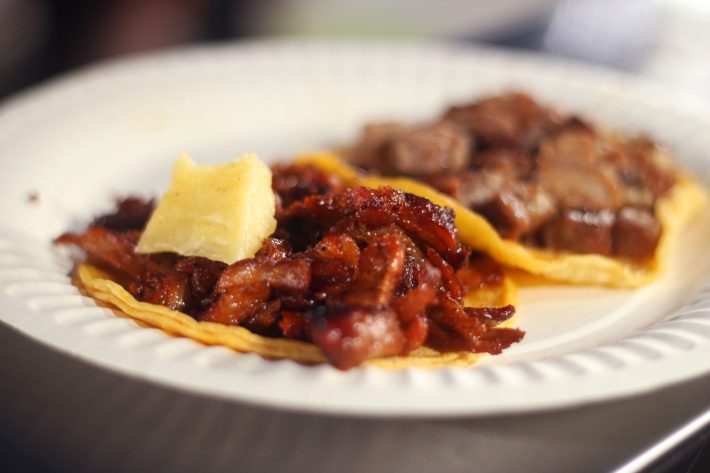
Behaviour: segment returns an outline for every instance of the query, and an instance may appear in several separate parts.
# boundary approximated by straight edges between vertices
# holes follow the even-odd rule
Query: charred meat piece
[[[400,354],[405,344],[405,338],[395,311],[390,307],[404,268],[406,245],[396,234],[380,234],[365,248],[360,252],[357,276],[351,285],[337,302],[326,301],[326,311],[314,311],[309,328],[312,340],[319,346],[332,364],[342,369],[355,366],[372,357]]]
[[[338,223],[348,218],[372,229],[395,224],[401,228],[418,244],[432,247],[454,267],[458,267],[463,261],[467,252],[461,244],[454,222],[454,212],[450,209],[439,206],[426,199],[387,187],[383,187],[376,190],[359,187],[328,196],[312,196],[293,204],[285,213],[280,222],[281,227],[286,229],[286,234],[325,234]]]
[[[406,252],[406,243],[395,234],[380,234],[369,245],[360,252],[358,271],[357,275],[351,287],[343,293],[342,298],[343,304],[376,307],[389,305],[394,297],[400,281],[404,267]]]
[[[473,209],[485,217],[496,229],[503,238],[518,239],[535,231],[556,214],[556,201],[538,185],[530,183],[517,182],[496,195],[493,199]]]
[[[459,194],[460,195],[463,188],[463,181],[461,173],[456,175],[446,174],[438,174],[427,176],[422,176],[421,180],[441,192],[458,199]]]
[[[606,162],[614,166],[626,189],[626,203],[633,205],[643,205],[650,206],[654,204],[656,199],[662,195],[675,183],[676,175],[671,158],[665,150],[647,138],[641,137],[623,142],[615,137],[609,137],[610,148],[604,158]]]
[[[454,268],[445,261],[436,251],[431,248],[428,248],[426,254],[428,259],[434,267],[438,269],[441,274],[441,281],[443,289],[445,289],[454,300],[460,301],[465,295],[464,287],[461,282],[457,277]]]
[[[392,207],[392,212],[396,213],[396,223],[417,243],[426,246],[430,246],[450,264],[456,269],[460,266],[468,255],[469,250],[462,245],[456,228],[454,219],[455,215],[453,209],[441,207],[426,199],[406,192],[403,196],[404,205]]]
[[[611,255],[613,251],[613,244],[612,231],[615,220],[615,214],[607,210],[597,211],[590,211],[575,209],[570,209],[564,211],[542,229],[542,239],[545,247],[556,250],[578,253],[593,253],[603,255]]]
[[[581,208],[600,211],[604,210],[615,211],[624,204],[624,192],[615,175],[612,171],[603,167],[595,169],[588,169],[576,166],[561,165],[552,167],[541,166],[539,176],[540,185],[564,207],[573,208]]]
[[[515,311],[512,306],[493,308],[466,308],[451,301],[444,300],[437,306],[431,308],[428,313],[429,317],[430,327],[427,345],[440,351],[466,351],[485,352],[496,354],[523,338],[523,332],[517,329],[497,328],[493,326],[492,320],[505,320],[513,315]]]
[[[529,151],[536,149],[540,139],[548,130],[559,124],[560,118],[554,111],[541,106],[528,96],[520,93],[509,94],[485,99],[467,105],[451,107],[444,115],[444,119],[452,121],[459,126],[473,134],[475,140],[482,143],[486,148],[514,148]]]
[[[500,193],[512,183],[516,182],[510,166],[500,166],[474,171],[470,171],[460,174],[460,184],[458,188],[458,193],[454,197],[468,207],[474,209],[493,201]]]
[[[188,276],[189,280],[190,294],[191,304],[183,310],[191,315],[195,315],[208,307],[212,302],[210,297],[219,278],[227,265],[221,262],[215,261],[200,257],[185,257],[177,260],[175,264],[175,270]]]
[[[282,311],[278,326],[284,338],[306,340],[308,339],[307,328],[308,330],[308,322],[304,313],[296,311]]]
[[[405,345],[405,338],[395,312],[389,308],[380,308],[349,306],[327,308],[311,315],[309,328],[310,336],[314,343],[320,347],[330,363],[336,367],[345,370],[361,364],[365,360],[381,356],[391,356],[401,353]]]
[[[541,164],[550,165],[572,165],[590,169],[601,162],[600,141],[595,131],[591,129],[574,126],[559,127],[554,133],[547,135],[541,143],[538,155],[538,160]]]
[[[636,260],[644,260],[653,256],[661,234],[662,228],[659,221],[650,209],[634,207],[624,207],[618,213],[613,230],[614,254]]]
[[[323,307],[312,311],[309,327],[310,337],[322,350],[331,363],[342,369],[357,365],[372,357],[388,355],[404,355],[417,348],[425,342],[428,332],[427,308],[435,304],[441,292],[439,285],[441,271],[425,260],[415,258],[414,268],[409,270],[415,273],[416,285],[400,295],[401,282],[407,265],[407,250],[410,246],[405,235],[393,230],[376,232],[360,254],[357,276],[350,287],[335,301],[328,299]],[[459,284],[451,270],[449,277]],[[439,258],[438,263],[447,266],[446,262]]]
[[[133,251],[139,236],[137,232],[120,232],[101,227],[91,227],[81,234],[67,233],[56,239],[55,243],[76,245],[86,253],[90,262],[118,274],[124,284],[131,294],[141,301],[162,305],[175,310],[187,310],[191,305],[187,276],[175,270],[172,264],[174,258],[169,255],[139,255]]]
[[[56,244],[70,244],[81,248],[86,254],[89,262],[101,265],[110,269],[124,273],[138,275],[144,272],[149,264],[145,256],[135,254],[133,250],[140,236],[138,232],[120,232],[101,227],[91,227],[82,233],[65,233],[54,240]]]
[[[401,296],[422,285],[422,280],[427,280],[426,274],[431,265],[427,260],[423,252],[412,239],[407,236],[399,227],[394,226],[390,227],[385,227],[383,231],[391,231],[399,233],[400,237],[406,242],[406,248],[405,263],[400,284],[395,293]],[[437,272],[436,284],[438,288],[439,281]]]
[[[532,233],[554,216],[557,206],[556,200],[538,184],[519,180],[514,177],[512,169],[506,165],[462,173],[458,176],[431,176],[427,180],[430,184],[455,198],[464,205],[482,215],[493,225],[503,238],[517,239]]]
[[[136,197],[128,197],[117,202],[117,207],[114,212],[98,217],[90,224],[94,227],[103,227],[111,230],[122,231],[139,231],[143,230],[154,210],[155,205],[153,200],[146,200]]]
[[[312,195],[321,195],[341,191],[344,187],[343,182],[336,175],[324,172],[312,165],[308,164],[295,164],[291,165],[276,165],[272,166],[272,187],[277,196],[281,207],[286,208],[292,203],[296,201]]]
[[[625,148],[638,164],[638,179],[642,187],[651,191],[656,198],[660,197],[675,184],[676,178],[676,173],[672,158],[668,152],[646,137],[641,137],[627,142]]]
[[[429,325],[426,311],[427,307],[436,304],[440,295],[441,273],[436,267],[427,261],[422,259],[416,268],[416,286],[399,295],[393,300],[392,304],[396,312],[406,337],[406,341],[401,354],[407,354],[424,344],[427,338]]]
[[[552,195],[562,207],[573,208],[582,208],[590,210],[608,210],[615,211],[624,204],[624,191],[615,169],[602,161],[601,144],[594,133],[585,129],[574,128],[553,135],[542,142],[538,159],[538,177],[540,185]]]
[[[507,168],[505,173],[510,175],[517,179],[526,179],[530,178],[535,166],[534,159],[532,155],[516,149],[494,148],[475,153],[470,159],[470,167],[473,169],[498,169]]]
[[[288,296],[307,292],[311,282],[310,265],[306,259],[285,258],[275,262],[263,256],[239,261],[227,267],[221,275],[215,287],[216,300],[210,307],[198,316],[200,320],[220,323],[228,325],[243,325],[259,333],[268,334],[277,320],[276,314],[281,307],[278,295]]]
[[[384,157],[386,146],[397,136],[405,131],[406,127],[400,124],[394,123],[375,123],[367,125],[363,128],[359,142],[350,150],[346,150],[345,154],[350,161],[358,165],[368,168],[383,169]]]
[[[451,122],[441,121],[428,125],[409,127],[391,123],[371,124],[364,128],[360,142],[346,153],[353,162],[362,166],[377,169],[387,174],[420,176],[434,173],[453,172],[467,167],[472,144],[470,135]]]
[[[467,166],[471,145],[469,136],[453,124],[445,122],[439,122],[429,126],[411,128],[396,135],[385,143],[383,151],[384,169],[386,173],[418,176],[436,173],[455,172]]]
[[[357,275],[360,256],[360,250],[356,241],[347,234],[341,233],[326,236],[312,247],[305,252],[311,259],[312,276],[311,289],[317,293],[323,294],[324,298],[337,296],[349,287]]]
[[[466,293],[484,288],[488,286],[501,284],[504,276],[502,267],[498,262],[487,256],[479,255],[475,257],[472,256],[467,267],[461,269],[455,274],[463,286]]]
[[[262,257],[272,261],[273,262],[277,262],[287,257],[292,254],[292,250],[290,244],[284,240],[276,238],[268,238],[264,240],[263,245],[259,250],[255,256],[258,258]]]

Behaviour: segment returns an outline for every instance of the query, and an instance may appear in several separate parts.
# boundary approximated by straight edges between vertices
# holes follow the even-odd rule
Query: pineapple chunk
[[[253,256],[261,247],[264,239],[272,234],[276,228],[275,211],[275,200],[271,185],[271,170],[253,154],[248,154],[232,163],[213,166],[196,164],[184,153],[174,165],[171,185],[151,217],[136,247],[137,253],[174,252],[184,256],[200,256],[229,264]]]

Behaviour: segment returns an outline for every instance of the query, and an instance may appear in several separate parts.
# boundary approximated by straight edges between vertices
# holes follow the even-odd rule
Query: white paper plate
[[[528,332],[525,341],[471,369],[383,371],[364,367],[344,373],[327,366],[307,367],[288,361],[271,361],[170,336],[116,316],[79,294],[67,277],[69,258],[51,246],[50,239],[68,228],[80,228],[96,213],[111,206],[112,196],[131,193],[155,195],[166,187],[171,165],[180,151],[189,151],[199,162],[224,161],[250,150],[268,159],[290,157],[294,152],[353,140],[362,122],[375,119],[419,120],[436,116],[447,103],[513,88],[524,89],[555,105],[624,130],[649,132],[673,148],[683,164],[703,176],[710,170],[708,121],[672,105],[670,93],[627,77],[540,58],[488,50],[452,48],[447,46],[259,43],[240,46],[182,51],[110,64],[64,78],[7,102],[0,112],[0,212],[0,319],[35,339],[95,364],[166,385],[239,400],[293,409],[367,415],[458,415],[529,411],[605,400],[661,387],[710,372],[710,288],[707,214],[700,216],[687,231],[666,275],[656,283],[638,291],[558,286],[521,290],[520,325]],[[38,194],[38,202],[29,202],[30,193]]]

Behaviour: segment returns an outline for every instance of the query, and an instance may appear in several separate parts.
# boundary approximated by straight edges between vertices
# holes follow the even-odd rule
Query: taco
[[[603,131],[579,117],[563,115],[518,92],[449,108],[439,121],[429,124],[410,126],[392,123],[366,125],[359,143],[337,155],[328,153],[301,156],[300,160],[341,175],[350,185],[389,186],[419,195],[456,211],[456,222],[463,241],[473,249],[486,253],[502,264],[565,283],[596,284],[619,287],[636,287],[652,281],[661,271],[671,245],[685,222],[707,203],[703,187],[677,169],[667,151],[645,136],[630,138]],[[367,171],[363,172],[342,162],[341,157]]]
[[[79,246],[87,256],[75,272],[77,282],[86,293],[122,314],[175,335],[273,358],[284,358],[306,363],[328,362],[342,370],[365,363],[386,368],[468,366],[485,353],[497,354],[523,337],[523,332],[511,327],[517,301],[515,286],[499,264],[462,244],[454,223],[454,212],[420,197],[390,188],[347,187],[341,178],[308,165],[274,166],[267,192],[274,195],[275,231],[264,214],[253,199],[264,190],[255,185],[264,173],[238,161],[240,169],[196,166],[182,159],[175,165],[173,184],[156,209],[153,203],[136,198],[123,199],[114,212],[95,219],[85,231],[62,234],[55,243]],[[249,183],[247,203],[238,216],[227,209],[238,196],[224,186],[232,172],[242,173],[247,167],[251,178],[232,181]],[[238,248],[224,238],[223,227],[238,219]],[[255,238],[243,236],[256,226],[268,234],[256,250],[248,250]],[[219,209],[195,207],[219,200]],[[208,224],[209,233],[198,228]]]

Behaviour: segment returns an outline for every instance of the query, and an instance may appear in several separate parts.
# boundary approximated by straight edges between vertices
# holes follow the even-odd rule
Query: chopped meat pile
[[[364,167],[388,175],[407,175],[421,180],[450,195],[486,218],[503,237],[554,250],[618,256],[641,262],[652,256],[661,233],[661,226],[653,211],[656,202],[676,181],[675,171],[669,156],[647,137],[625,139],[601,132],[590,124],[574,116],[566,117],[520,93],[512,93],[449,108],[438,121],[427,125],[407,126],[394,123],[372,124],[364,128],[360,142],[349,151],[350,160]]]
[[[133,250],[153,208],[151,203],[132,198],[120,202],[115,213],[97,218],[84,233],[65,233],[55,242],[80,246],[86,253],[89,261],[112,271],[122,285],[138,299],[188,313],[198,320],[241,326],[261,335],[310,341],[320,347],[331,364],[345,370],[374,357],[405,355],[424,345],[443,351],[464,351],[497,353],[523,338],[523,331],[495,326],[515,314],[513,306],[473,308],[463,306],[465,291],[501,283],[501,268],[491,261],[473,262],[466,247],[462,246],[454,222],[454,213],[422,198],[391,189],[345,188],[340,180],[309,166],[274,166],[273,186],[277,197],[277,232],[265,242],[257,256],[228,265],[197,257],[184,257],[173,254],[136,254]]]

